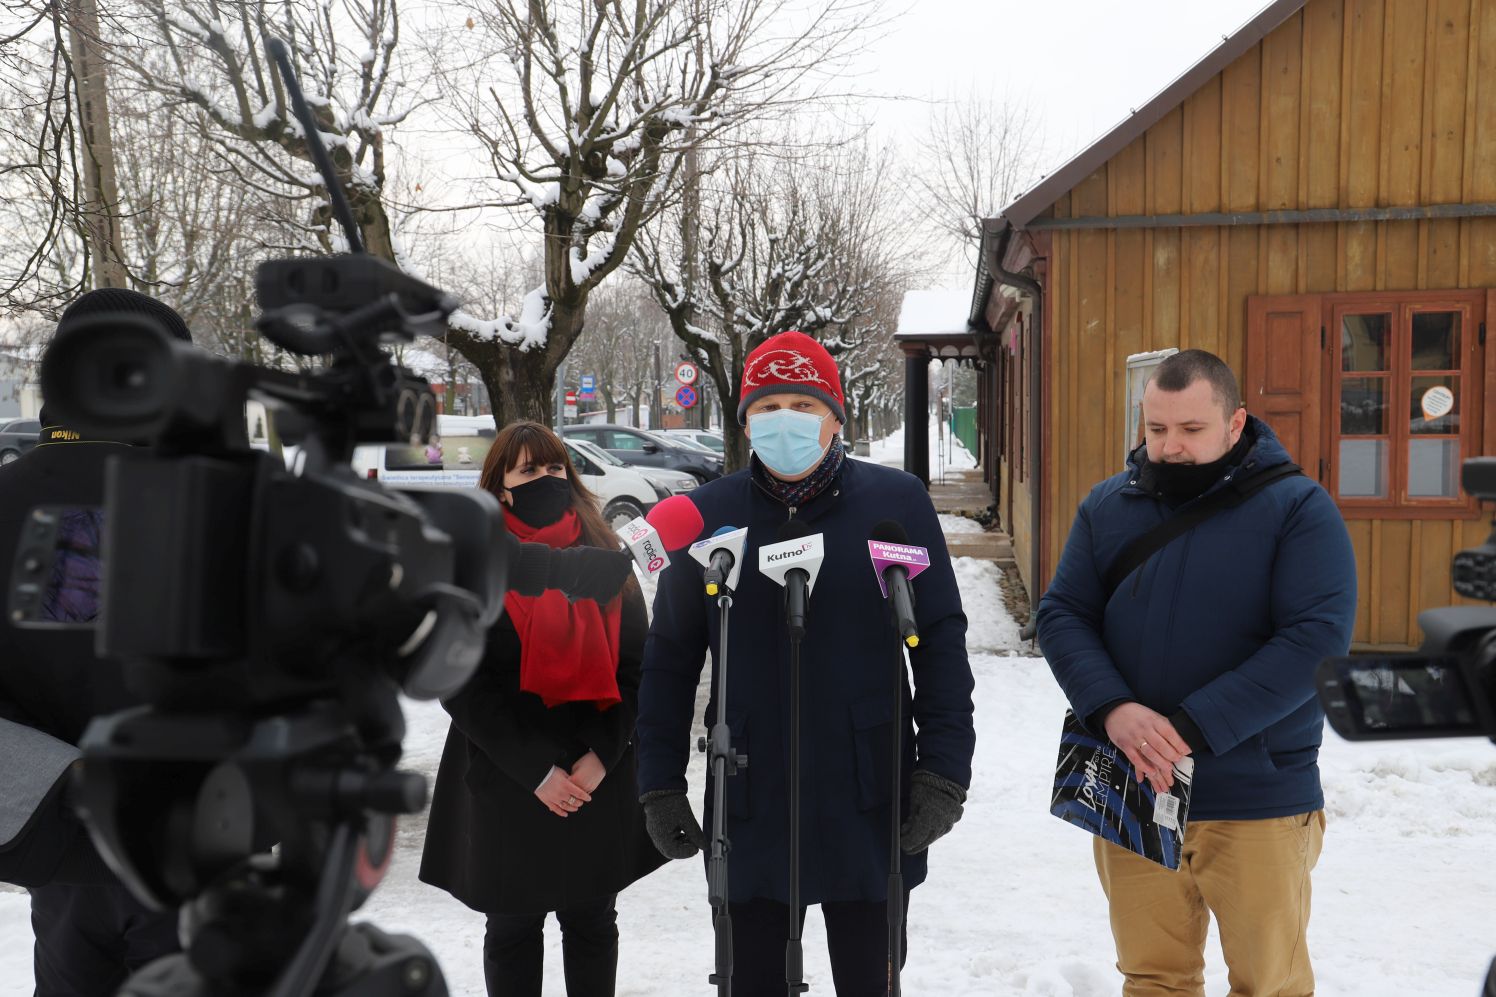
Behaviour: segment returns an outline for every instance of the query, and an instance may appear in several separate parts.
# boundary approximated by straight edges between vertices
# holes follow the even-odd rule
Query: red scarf
[[[619,658],[621,599],[616,597],[604,607],[592,600],[569,601],[560,591],[548,591],[535,598],[510,591],[505,596],[505,608],[520,639],[520,689],[540,696],[548,708],[569,702],[592,701],[601,712],[621,701],[616,675]],[[557,548],[573,546],[580,539],[581,523],[574,510],[568,510],[556,523],[540,528],[530,526],[504,508],[505,525],[520,541],[544,543]]]

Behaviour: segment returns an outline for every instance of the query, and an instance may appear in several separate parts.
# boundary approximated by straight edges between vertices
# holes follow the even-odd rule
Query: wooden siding
[[[1050,213],[1059,217],[1402,206],[1496,202],[1496,0],[1312,0],[1297,13],[1054,205]],[[1046,305],[1051,311],[1053,379],[1045,403],[1055,431],[1046,463],[1044,515],[1053,523],[1044,554],[1044,579],[1053,571],[1077,505],[1096,481],[1120,469],[1125,421],[1125,356],[1148,350],[1198,347],[1218,353],[1244,375],[1248,296],[1496,287],[1496,219],[1479,219],[1194,228],[1053,230]],[[1360,610],[1354,638],[1362,644],[1417,644],[1416,613],[1454,601],[1448,570],[1450,555],[1485,538],[1487,522],[1479,520],[1356,520],[1348,523],[1360,566]],[[1496,452],[1492,405],[1485,414],[1484,451]],[[1021,529],[1014,534],[1015,551],[1029,542]],[[1487,395],[1496,383],[1487,360]]]

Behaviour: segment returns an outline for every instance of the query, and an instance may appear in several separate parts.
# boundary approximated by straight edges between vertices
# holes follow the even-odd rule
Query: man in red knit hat
[[[749,467],[700,487],[693,495],[709,534],[724,526],[749,528],[730,626],[727,709],[734,747],[752,761],[724,784],[734,961],[733,990],[737,997],[786,993],[785,950],[791,922],[789,870],[789,644],[780,585],[756,570],[759,547],[777,542],[787,520],[798,519],[824,540],[824,563],[811,597],[801,646],[800,901],[821,905],[835,989],[841,997],[884,994],[887,984],[887,913],[891,818],[895,651],[899,640],[869,558],[868,541],[875,526],[890,518],[904,525],[910,543],[928,548],[931,566],[913,580],[920,642],[910,655],[912,673],[898,676],[902,707],[899,817],[905,894],[926,877],[928,847],[952,828],[962,813],[974,745],[971,673],[965,650],[966,621],[936,513],[921,482],[901,470],[847,458],[839,433],[847,419],[839,372],[825,348],[802,332],[786,332],[766,340],[746,358],[738,415],[754,450]],[[648,829],[661,853],[687,859],[704,846],[703,836],[686,796],[685,777],[696,691],[707,651],[718,665],[717,609],[695,561],[680,557],[661,576],[644,662],[637,733],[640,785]],[[714,701],[704,715],[709,726],[717,715]]]

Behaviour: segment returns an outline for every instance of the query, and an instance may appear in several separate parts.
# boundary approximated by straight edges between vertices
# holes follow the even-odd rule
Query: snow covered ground
[[[1064,702],[1043,661],[1029,656],[1002,604],[993,565],[960,558],[955,565],[971,626],[978,742],[970,800],[963,821],[933,848],[930,879],[912,894],[906,993],[947,997],[1107,997],[1120,991],[1103,899],[1092,868],[1089,835],[1048,815],[1048,795]],[[1315,876],[1310,941],[1322,997],[1475,997],[1496,943],[1496,748],[1481,740],[1350,744],[1327,732],[1322,761],[1330,817],[1324,855]],[[620,897],[620,996],[708,995],[713,949],[701,862],[672,862]],[[424,818],[405,820],[394,869],[359,917],[421,937],[439,957],[453,995],[482,995],[482,916],[416,880]],[[0,997],[20,997],[32,993],[26,896],[0,892]],[[406,766],[433,776],[446,731],[446,716],[435,703],[409,703]],[[806,972],[813,994],[832,993],[821,920],[813,910],[806,926]],[[552,920],[547,937],[547,997],[563,995],[558,932]],[[1225,969],[1212,934],[1206,984],[1211,997],[1226,994]],[[689,772],[697,805],[704,771],[698,754]]]
[[[930,472],[933,480],[939,480],[943,462],[944,467],[950,469],[971,469],[977,466],[976,459],[959,440],[948,432],[948,428],[932,419],[929,426],[929,442]],[[902,427],[886,437],[871,443],[869,460],[902,467],[904,451],[904,431]],[[942,429],[946,430],[942,438]]]

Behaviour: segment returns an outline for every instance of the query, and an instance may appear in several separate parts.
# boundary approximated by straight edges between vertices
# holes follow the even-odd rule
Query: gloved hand
[[[587,546],[578,546],[553,550],[548,564],[546,588],[562,590],[572,602],[584,599],[605,603],[615,597],[632,575],[633,559],[627,552]]]
[[[640,801],[644,808],[646,829],[657,849],[669,859],[688,859],[706,847],[705,836],[692,811],[685,792],[676,790],[654,790],[641,795]]]
[[[967,793],[963,787],[932,772],[917,769],[911,775],[910,812],[900,831],[900,845],[905,854],[914,854],[924,851],[935,841],[950,831],[962,815]]]

